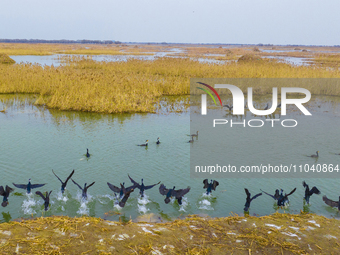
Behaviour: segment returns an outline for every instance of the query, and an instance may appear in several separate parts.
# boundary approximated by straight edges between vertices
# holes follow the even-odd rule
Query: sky
[[[124,42],[153,42],[186,43],[264,44],[323,45],[340,45],[340,0],[288,0],[284,1],[270,0],[140,0],[118,0],[53,0],[0,0],[0,39],[61,39],[78,40],[82,39],[95,40],[114,40]]]

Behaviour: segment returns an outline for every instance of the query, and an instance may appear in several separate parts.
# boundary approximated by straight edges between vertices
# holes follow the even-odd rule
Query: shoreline
[[[32,254],[105,254],[117,253],[130,254],[246,254],[298,254],[319,253],[326,254],[337,253],[340,246],[338,238],[340,231],[337,219],[331,219],[313,214],[285,214],[275,213],[267,216],[255,217],[232,216],[219,218],[201,217],[190,215],[183,219],[160,223],[140,222],[136,223],[131,221],[125,223],[109,221],[98,218],[87,217],[73,218],[62,216],[42,217],[18,222],[14,221],[0,224],[0,238],[1,254],[17,254],[21,253]]]

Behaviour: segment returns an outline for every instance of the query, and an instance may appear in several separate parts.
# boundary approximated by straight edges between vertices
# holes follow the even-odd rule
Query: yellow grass
[[[338,254],[340,246],[338,238],[340,233],[339,221],[335,219],[328,219],[322,216],[307,214],[296,215],[276,213],[272,215],[260,217],[243,217],[235,215],[223,218],[202,218],[194,215],[171,222],[160,223],[148,222],[142,223],[124,222],[111,222],[96,218],[85,217],[75,218],[55,216],[46,218],[39,218],[18,222],[0,223],[0,254],[149,254],[267,254]]]
[[[36,104],[44,104],[49,107],[58,109],[110,113],[133,112],[154,112],[159,97],[173,95],[188,95],[190,87],[190,78],[194,77],[211,78],[225,77],[240,78],[340,78],[340,72],[336,70],[330,71],[322,68],[302,66],[296,67],[270,60],[242,62],[232,62],[224,65],[201,63],[197,61],[186,59],[163,58],[152,61],[131,60],[124,62],[98,62],[88,59],[77,59],[69,61],[66,66],[53,67],[28,64],[12,65],[0,65],[0,93],[32,93],[39,94]],[[313,86],[307,87],[313,95],[340,95],[340,91],[338,87]],[[272,88],[276,84],[260,90],[254,90],[258,94],[272,93]]]

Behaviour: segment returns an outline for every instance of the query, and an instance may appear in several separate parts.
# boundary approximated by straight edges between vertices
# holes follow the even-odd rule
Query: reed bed
[[[152,54],[147,52],[142,52],[142,49],[138,47],[134,47],[121,44],[100,45],[94,44],[48,44],[44,43],[38,44],[12,43],[0,43],[0,52],[9,55],[42,55],[65,54],[71,54],[94,55],[147,55]]]
[[[125,254],[255,254],[337,254],[340,246],[338,238],[340,232],[337,220],[311,214],[304,214],[298,215],[276,213],[272,215],[260,217],[244,217],[233,215],[223,218],[203,218],[193,215],[186,218],[164,223],[146,222],[114,222],[88,217],[73,218],[61,216],[57,216],[4,223],[0,224],[0,254],[110,254],[114,253]]]
[[[330,71],[323,68],[302,66],[297,67],[271,60],[255,61],[233,62],[226,64],[215,64],[201,63],[194,60],[179,58],[162,58],[152,61],[145,61],[133,59],[123,62],[99,62],[86,58],[70,58],[66,65],[58,67],[34,65],[32,64],[0,65],[0,93],[33,93],[39,95],[36,104],[44,105],[48,107],[63,110],[70,110],[109,113],[138,112],[154,112],[160,97],[176,95],[188,95],[190,91],[190,78],[194,77],[215,78],[315,78],[340,78],[339,70]],[[340,95],[340,89],[336,86],[318,86],[306,84],[305,88],[310,90],[313,95]],[[272,88],[276,84],[272,84],[260,89],[254,89],[255,93],[260,95],[272,93]]]

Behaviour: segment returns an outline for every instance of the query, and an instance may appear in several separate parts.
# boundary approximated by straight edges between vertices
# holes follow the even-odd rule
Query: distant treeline
[[[52,40],[32,39],[0,39],[0,43],[47,43],[66,44],[118,44],[122,43],[118,41],[108,40],[100,41],[102,40]]]

